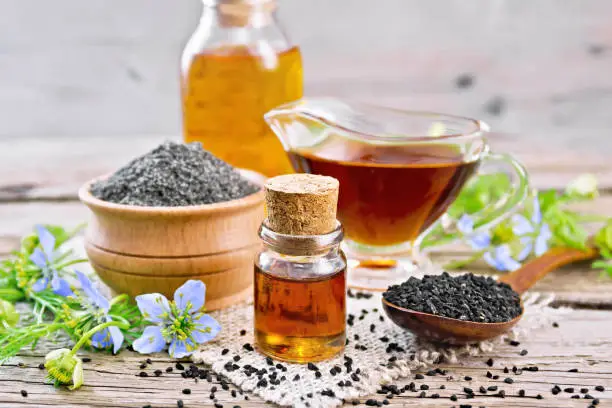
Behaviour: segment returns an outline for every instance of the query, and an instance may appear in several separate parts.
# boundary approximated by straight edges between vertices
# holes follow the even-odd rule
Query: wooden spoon
[[[453,344],[465,344],[489,339],[499,336],[514,326],[521,319],[522,314],[507,322],[495,323],[485,323],[466,321],[416,311],[399,307],[390,303],[383,298],[383,308],[390,319],[399,326],[409,330],[421,338],[434,342]],[[519,269],[500,278],[500,281],[509,284],[517,293],[522,294],[548,273],[562,266],[573,262],[591,259],[597,256],[597,249],[590,247],[585,251],[569,248],[555,248],[551,249],[541,256],[526,263]]]

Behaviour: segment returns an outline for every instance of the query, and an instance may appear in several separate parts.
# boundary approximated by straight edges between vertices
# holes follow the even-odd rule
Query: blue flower
[[[169,342],[169,355],[174,358],[179,358],[191,355],[196,349],[198,345],[212,340],[220,332],[221,327],[217,321],[208,315],[204,314],[201,309],[204,305],[206,288],[203,282],[195,280],[189,280],[174,292],[174,301],[170,302],[163,294],[155,293],[137,296],[136,301],[144,318],[156,325],[146,326],[142,336],[133,342],[133,349],[143,354],[161,352]]]
[[[56,239],[48,230],[41,226],[36,226],[40,247],[36,247],[30,258],[30,259],[37,267],[41,269],[42,277],[32,284],[31,289],[35,292],[39,292],[48,289],[49,283],[54,293],[63,296],[74,295],[68,282],[60,277],[58,272],[53,265],[60,255],[55,249]]]
[[[492,243],[491,235],[487,232],[474,232],[474,221],[469,215],[465,214],[457,221],[457,229],[463,234],[471,248],[478,251],[486,251],[483,255],[483,259],[490,265],[496,269],[502,271],[513,271],[522,265],[512,257],[509,245],[505,244],[491,247]]]
[[[548,242],[553,235],[547,223],[543,223],[541,210],[538,199],[536,197],[533,202],[533,212],[530,220],[523,215],[517,214],[512,217],[513,227],[513,232],[519,237],[523,247],[517,257],[518,261],[523,261],[533,252],[536,256],[540,256],[548,250]]]
[[[87,276],[79,271],[75,271],[81,287],[76,296],[82,301],[80,303],[96,318],[98,323],[104,323],[113,320],[109,315],[111,304],[94,286]],[[124,340],[124,335],[118,327],[111,326],[95,333],[91,339],[91,343],[95,348],[104,349],[113,346],[113,353],[117,353],[121,346]]]

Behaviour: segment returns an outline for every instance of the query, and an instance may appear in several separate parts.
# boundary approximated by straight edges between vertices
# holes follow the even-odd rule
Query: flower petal
[[[35,248],[33,252],[30,256],[29,258],[38,268],[43,269],[48,266],[47,265],[47,259],[43,251],[39,248]]]
[[[110,304],[108,300],[101,294],[86,275],[79,271],[74,271],[79,281],[82,290],[85,294],[92,304],[100,308],[107,313],[110,308]]]
[[[469,237],[469,241],[468,242],[472,249],[476,250],[480,250],[485,249],[489,247],[491,242],[491,237],[486,233],[477,233]]]
[[[112,326],[108,328],[113,345],[113,354],[117,354],[117,353],[120,349],[124,340],[124,336],[120,329],[116,326]]]
[[[51,285],[53,292],[61,296],[70,296],[74,295],[74,294],[70,287],[69,283],[65,280],[59,277],[58,273],[54,270],[53,277],[51,280]]]
[[[530,237],[522,237],[521,236],[520,241],[522,243],[522,247],[518,255],[517,256],[517,260],[520,261],[524,261],[531,253],[533,249],[533,239]]]
[[[170,310],[169,303],[166,297],[159,293],[150,293],[152,294],[138,295],[135,299],[143,317],[147,320],[154,323],[160,323],[166,320],[169,316]]]
[[[48,285],[49,281],[49,278],[45,277],[43,277],[39,279],[31,286],[31,289],[35,292],[39,292],[46,289]]]
[[[56,240],[55,238],[47,229],[40,225],[38,225],[35,227],[38,236],[39,242],[43,250],[46,255],[49,262],[52,262],[52,260],[55,248]]]
[[[458,230],[462,233],[466,235],[472,233],[473,231],[474,221],[469,215],[465,214],[460,217],[456,224]]]
[[[180,358],[188,356],[192,354],[196,349],[196,347],[190,339],[188,339],[185,341],[174,339],[171,343],[169,349],[169,355],[173,358]]]
[[[534,232],[534,228],[530,221],[525,217],[516,213],[512,218],[513,225],[512,230],[516,235],[524,235],[529,234]]]
[[[534,225],[539,225],[542,221],[542,216],[540,204],[538,199],[536,195],[533,201],[533,213],[531,218]]]
[[[512,258],[511,255],[510,249],[508,245],[501,245],[496,247],[494,251],[494,256],[498,265],[498,269],[502,271],[512,271],[517,269],[522,265]]]
[[[161,328],[158,326],[149,326],[145,328],[145,329],[141,337],[135,340],[132,344],[134,350],[142,354],[147,354],[161,351],[166,347],[166,342],[161,332]]]
[[[547,224],[543,224],[540,230],[540,234],[536,237],[535,242],[535,249],[534,251],[537,257],[545,253],[548,249],[548,242],[552,235],[549,227]]]
[[[83,373],[83,364],[81,359],[77,357],[77,362],[75,366],[74,365],[74,369],[72,377],[72,382],[73,384],[68,388],[71,390],[78,389],[83,383],[84,378]]]
[[[200,310],[204,306],[206,287],[202,281],[196,280],[189,280],[175,291],[174,296],[174,300],[178,308],[181,310],[188,308],[189,313],[194,313]]]
[[[109,330],[106,328],[99,331],[94,334],[91,339],[91,343],[93,347],[100,349],[105,349],[111,345],[111,339]]]
[[[196,343],[201,344],[209,341],[216,337],[221,330],[221,325],[213,318],[209,315],[205,314],[194,320],[195,327],[192,332],[192,336]]]

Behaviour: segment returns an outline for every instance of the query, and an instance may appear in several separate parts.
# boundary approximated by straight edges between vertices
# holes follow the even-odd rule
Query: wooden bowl
[[[98,178],[84,184],[79,191],[79,198],[93,213],[85,233],[85,249],[93,267],[104,282],[114,291],[134,296],[145,293],[159,292],[172,299],[174,291],[188,279],[199,279],[207,285],[206,306],[209,311],[230,306],[250,295],[252,288],[254,258],[261,246],[257,231],[264,217],[264,196],[263,189],[244,198],[215,204],[179,207],[147,207],[116,204],[97,199],[90,192],[90,187]],[[244,176],[261,185],[265,177],[249,171],[241,170]]]

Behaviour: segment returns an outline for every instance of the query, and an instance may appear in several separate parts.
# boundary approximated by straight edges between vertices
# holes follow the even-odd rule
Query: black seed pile
[[[509,285],[496,281],[490,277],[477,276],[470,273],[453,277],[445,272],[439,275],[425,275],[422,280],[413,277],[399,285],[390,286],[383,296],[385,300],[399,307],[432,314],[461,320],[488,323],[509,321],[522,313],[519,296]]]
[[[91,193],[96,197],[102,200],[125,205],[174,207],[217,203],[245,197],[258,191],[259,187],[242,177],[234,168],[203,149],[201,144],[197,142],[186,144],[166,142],[149,152],[135,159],[106,179],[92,184]]]

